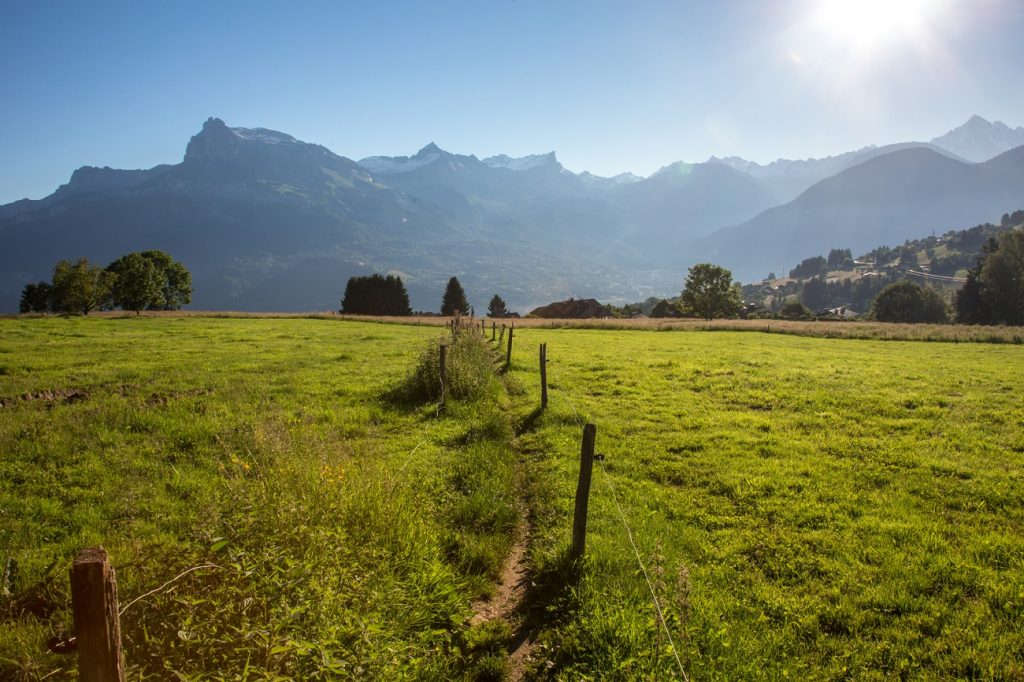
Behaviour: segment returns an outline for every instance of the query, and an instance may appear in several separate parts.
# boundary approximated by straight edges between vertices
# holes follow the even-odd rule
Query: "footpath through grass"
[[[493,655],[493,641],[466,630],[471,600],[491,589],[511,540],[520,485],[502,407],[506,390],[493,377],[476,388],[477,401],[450,400],[444,411],[429,401],[399,400],[394,391],[411,373],[424,347],[444,332],[431,328],[299,319],[60,319],[0,320],[0,562],[9,567],[0,598],[0,679],[73,678],[75,656],[48,653],[47,640],[64,641],[71,631],[67,571],[78,549],[102,543],[108,550],[118,573],[121,605],[178,577],[169,587],[130,606],[121,621],[131,678],[179,679],[444,679],[500,673],[505,661]]]
[[[684,668],[693,679],[1023,679],[1024,663],[1024,348],[1010,346],[831,340],[761,334],[516,329],[513,374],[532,396],[520,406],[519,447],[558,484],[559,511],[536,520],[534,554],[541,647],[534,674],[557,679],[669,679],[680,675],[611,493],[614,488],[660,601]],[[566,563],[582,421],[597,424],[597,450],[608,458],[595,466],[586,561],[574,571]],[[533,414],[538,384],[537,344],[548,343],[550,407],[543,415]]]

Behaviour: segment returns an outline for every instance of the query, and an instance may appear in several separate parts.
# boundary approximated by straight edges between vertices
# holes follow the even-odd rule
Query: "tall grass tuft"
[[[485,396],[494,385],[494,354],[485,338],[477,330],[454,323],[452,333],[431,341],[423,348],[415,365],[408,376],[391,392],[390,397],[399,402],[413,403],[436,402],[442,399],[477,400]],[[446,374],[443,388],[440,373],[440,348],[442,344],[446,345]]]

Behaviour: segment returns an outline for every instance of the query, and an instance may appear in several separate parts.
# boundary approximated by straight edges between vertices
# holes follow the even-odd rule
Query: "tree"
[[[798,300],[792,299],[786,302],[782,307],[781,312],[782,316],[789,319],[800,319],[810,317],[812,314],[811,310]]]
[[[823,256],[814,256],[803,260],[800,264],[790,271],[789,276],[795,279],[805,279],[817,276],[826,273],[828,269],[828,263]]]
[[[827,259],[827,263],[829,268],[834,270],[839,269],[846,269],[852,267],[853,261],[851,249],[831,249]]]
[[[131,310],[139,314],[141,310],[160,307],[163,301],[165,277],[153,261],[136,252],[121,257],[107,267],[107,271],[117,275],[111,290],[113,304],[125,310]]]
[[[144,309],[153,310],[176,310],[191,302],[192,285],[190,271],[164,251],[150,250],[121,256],[107,267],[108,271],[118,275],[112,293],[114,304],[126,310],[140,311]]]
[[[51,311],[52,301],[52,285],[44,280],[34,284],[30,283],[25,286],[22,293],[19,308],[19,313],[45,313]]]
[[[818,311],[826,307],[830,300],[828,289],[826,282],[818,277],[816,277],[807,281],[804,286],[801,297],[803,304],[813,311]]]
[[[74,263],[64,260],[60,261],[55,267],[52,281],[54,309],[63,312],[78,312],[85,315],[94,310],[111,305],[111,290],[116,278],[115,274],[99,267],[90,265],[87,259],[83,258]]]
[[[710,263],[701,263],[689,268],[682,296],[683,303],[698,315],[707,319],[736,316],[742,305],[739,283],[732,283],[732,276],[729,270]]]
[[[495,294],[490,301],[488,308],[488,317],[495,318],[502,318],[507,317],[508,311],[505,302],[499,295]]]
[[[188,269],[181,263],[173,260],[171,256],[165,252],[157,250],[142,251],[140,255],[152,261],[157,269],[164,275],[161,284],[161,297],[159,303],[151,307],[162,310],[178,310],[184,305],[191,303],[192,285],[191,275]]]
[[[352,314],[406,316],[412,314],[407,291],[400,277],[391,275],[383,277],[377,273],[370,276],[361,276],[351,277],[348,281],[344,297],[341,302],[341,313]]]
[[[954,305],[956,312],[956,321],[965,324],[990,324],[993,316],[989,310],[986,298],[983,294],[983,283],[981,273],[988,256],[998,249],[998,242],[993,238],[989,238],[988,242],[981,247],[981,251],[974,267],[969,270],[963,287],[956,292],[954,299]]]
[[[948,314],[945,302],[933,288],[920,286],[908,280],[901,280],[884,287],[873,302],[871,312],[876,320],[886,322],[917,323],[948,323]]]
[[[651,310],[649,316],[653,318],[675,318],[683,316],[676,304],[665,299],[661,299]]]
[[[470,309],[463,289],[457,278],[453,276],[450,278],[443,296],[441,308],[441,315],[447,316],[456,315],[468,315]]]
[[[990,240],[984,249],[977,265],[968,274],[967,282],[957,294],[956,303],[958,321],[973,323],[1019,325],[1024,324],[1024,231],[1014,230],[1000,235],[998,240]]]

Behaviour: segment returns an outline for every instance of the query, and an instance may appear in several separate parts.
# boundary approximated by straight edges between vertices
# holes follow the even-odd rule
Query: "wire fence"
[[[689,680],[671,633],[664,616],[664,611],[634,538],[634,533],[620,504],[617,489],[610,474],[605,467],[603,458],[597,458],[599,466],[602,473],[601,479],[609,491],[618,514],[626,533],[635,558],[648,588],[657,614],[659,627],[664,631],[667,638],[682,679],[687,682]],[[574,404],[560,388],[556,394],[571,409],[577,424],[580,428],[584,429],[584,422]]]

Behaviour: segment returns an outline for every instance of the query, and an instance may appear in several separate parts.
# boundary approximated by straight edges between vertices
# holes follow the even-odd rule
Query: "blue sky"
[[[209,115],[221,117],[230,125],[274,128],[350,157],[411,154],[431,140],[452,152],[519,155],[555,151],[568,169],[610,175],[625,171],[646,175],[675,160],[702,161],[711,155],[737,155],[759,161],[829,155],[868,145],[934,137],[977,115],[1024,126],[1024,2],[1017,0],[727,0],[720,2],[487,1],[443,2],[196,2],[67,3],[2,0],[0,11],[0,203],[49,194],[80,165],[138,168],[181,161],[186,143]]]

